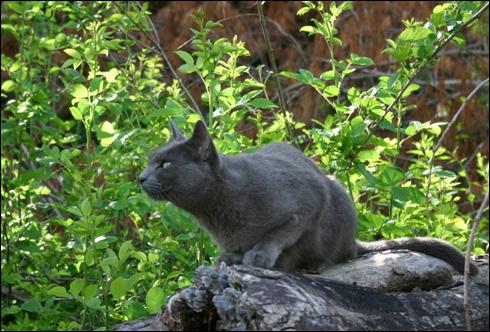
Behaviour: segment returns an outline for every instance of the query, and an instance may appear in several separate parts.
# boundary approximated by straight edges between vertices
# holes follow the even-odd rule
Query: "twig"
[[[271,65],[274,75],[274,80],[278,93],[280,106],[280,110],[285,114],[284,120],[290,137],[294,145],[299,148],[298,144],[296,140],[293,135],[293,133],[286,115],[286,105],[278,77],[278,73],[273,52],[268,33],[263,12],[262,5],[260,1],[258,1],[257,4],[262,29],[264,36]]]
[[[3,246],[7,246],[12,248],[16,251],[17,251],[20,256],[30,261],[41,268],[41,269],[45,271],[45,274],[50,280],[59,285],[63,285],[51,276],[51,272],[49,271],[43,266],[39,263],[32,259],[28,256],[22,253],[17,247],[13,245],[2,241],[1,244]]]
[[[484,210],[488,206],[489,200],[489,193],[487,192],[484,200],[475,218],[473,225],[472,231],[470,235],[470,238],[467,245],[466,254],[464,276],[464,304],[465,312],[467,327],[467,331],[471,331],[471,323],[470,319],[468,298],[469,290],[469,280],[470,262],[470,258],[472,246],[477,229]]]
[[[374,133],[375,130],[377,129],[389,112],[391,112],[393,108],[399,101],[402,98],[403,94],[407,88],[411,85],[423,69],[422,67],[416,70],[416,71],[406,84],[398,94],[393,102],[392,102],[384,113],[378,121],[371,130],[366,139],[362,145],[356,152],[351,159],[349,163],[346,168],[348,171],[351,167],[353,162],[362,149],[363,149]]]
[[[196,102],[192,96],[183,83],[182,80],[175,71],[164,51],[158,41],[158,34],[155,28],[152,23],[153,31],[156,37],[156,39],[149,34],[136,22],[135,22],[131,16],[127,14],[125,10],[119,6],[119,4],[115,1],[111,2],[127,17],[132,21],[134,25],[138,27],[143,34],[153,43],[158,50],[151,49],[163,57],[165,61],[173,76],[178,80],[179,84],[186,94],[195,108],[195,112],[199,114],[204,121],[204,118],[200,111],[198,106]],[[145,14],[148,21],[151,22],[150,18]],[[138,2],[141,10],[141,7]]]
[[[457,120],[468,103],[471,99],[478,91],[482,87],[489,82],[489,77],[487,79],[481,82],[468,96],[455,115],[441,136],[437,144],[434,148],[431,158],[429,162],[429,167],[428,184],[426,194],[426,205],[427,217],[429,218],[429,209],[428,205],[429,200],[428,199],[431,183],[433,163],[436,155],[437,150],[439,149],[452,126],[457,122]]]

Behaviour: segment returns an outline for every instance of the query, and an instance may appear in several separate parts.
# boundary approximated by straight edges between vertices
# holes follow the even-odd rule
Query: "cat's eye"
[[[166,168],[170,166],[171,164],[171,162],[165,161],[161,163],[161,168]]]

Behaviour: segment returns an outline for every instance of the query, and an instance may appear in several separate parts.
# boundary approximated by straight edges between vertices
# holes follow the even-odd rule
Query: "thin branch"
[[[111,2],[125,15],[130,19],[135,26],[139,28],[139,29],[155,46],[158,49],[156,50],[152,48],[151,49],[163,57],[167,66],[170,70],[173,76],[178,80],[179,84],[184,91],[195,108],[195,112],[199,114],[204,121],[204,118],[200,111],[198,106],[196,102],[192,96],[183,83],[182,80],[175,71],[164,51],[159,43],[158,34],[153,24],[151,23],[156,38],[147,33],[137,22],[135,22],[131,16],[127,14],[125,10],[119,6],[119,4],[115,1]],[[145,14],[148,21],[151,22],[150,18]],[[143,10],[141,6],[140,5],[140,9]]]
[[[386,117],[388,113],[390,113],[395,105],[399,102],[407,88],[412,84],[423,69],[422,67],[416,70],[416,71],[406,84],[398,94],[395,99],[390,105],[378,121],[371,130],[366,139],[360,148],[356,152],[351,159],[349,163],[346,168],[347,170],[351,168],[353,162],[361,151],[369,141],[375,131]]]
[[[472,98],[478,91],[482,87],[489,82],[489,78],[487,78],[478,85],[468,96],[460,108],[457,112],[448,126],[442,135],[436,146],[433,150],[435,152],[442,145],[443,141],[448,133],[450,128],[454,125],[464,109],[468,103]],[[432,156],[431,161],[432,162],[434,157],[435,156]]]
[[[426,203],[427,217],[429,217],[429,209],[428,205],[429,200],[428,199],[431,183],[433,163],[436,155],[437,150],[439,149],[448,133],[452,127],[457,121],[459,117],[469,102],[472,98],[478,91],[482,87],[489,82],[489,77],[487,79],[481,82],[468,96],[455,115],[441,136],[437,144],[434,148],[431,158],[429,162],[429,174],[428,178],[429,180],[426,193]]]
[[[274,80],[278,93],[279,98],[280,110],[285,113],[285,117],[284,118],[287,130],[292,141],[295,146],[299,148],[298,144],[296,140],[293,135],[293,132],[286,115],[286,104],[283,95],[278,77],[278,73],[272,48],[266,25],[265,18],[263,12],[261,1],[257,1],[257,5],[262,29],[264,36],[271,65],[274,75]]]
[[[476,231],[477,229],[484,210],[488,206],[489,200],[489,193],[487,192],[484,200],[475,218],[469,240],[468,240],[465,263],[464,276],[464,304],[465,312],[467,327],[467,331],[471,331],[471,323],[469,311],[469,303],[468,299],[469,293],[469,282],[470,260],[471,251]]]
[[[2,241],[1,244],[3,246],[7,246],[12,248],[22,257],[30,261],[41,268],[41,269],[45,271],[45,274],[50,280],[59,285],[61,285],[61,283],[56,280],[51,276],[51,272],[47,270],[44,266],[32,259],[28,256],[22,253],[16,246]]]
[[[433,55],[433,57],[436,57],[439,52],[459,33],[465,28],[467,27],[479,18],[489,7],[489,2],[487,2],[472,18],[463,24],[459,30],[455,31],[441,44]]]

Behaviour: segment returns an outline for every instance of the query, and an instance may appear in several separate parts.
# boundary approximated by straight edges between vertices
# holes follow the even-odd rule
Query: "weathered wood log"
[[[355,261],[329,268],[321,274],[307,275],[276,269],[265,269],[240,265],[228,267],[224,265],[199,268],[196,272],[195,284],[181,289],[170,298],[160,313],[146,319],[120,324],[114,328],[119,331],[186,330],[391,330],[465,330],[466,326],[463,302],[463,288],[456,273],[451,277],[453,269],[444,262],[426,255],[410,252],[386,252],[373,254]],[[488,257],[486,263],[482,263],[480,276],[472,280],[470,286],[470,315],[473,330],[488,330],[489,322]]]

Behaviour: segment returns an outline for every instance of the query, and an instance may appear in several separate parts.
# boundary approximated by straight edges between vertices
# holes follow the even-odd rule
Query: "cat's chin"
[[[157,193],[146,191],[143,187],[143,189],[148,196],[152,199],[158,201],[164,201],[169,200],[161,193]]]

